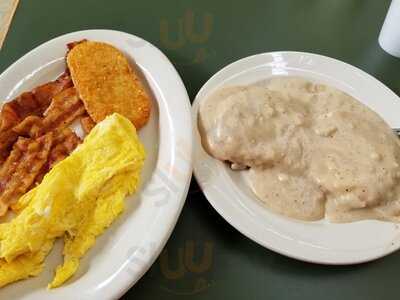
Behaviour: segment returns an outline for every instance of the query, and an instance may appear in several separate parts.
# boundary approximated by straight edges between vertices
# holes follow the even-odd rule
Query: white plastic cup
[[[389,9],[379,37],[379,43],[383,50],[396,57],[400,57],[400,0],[393,0]]]

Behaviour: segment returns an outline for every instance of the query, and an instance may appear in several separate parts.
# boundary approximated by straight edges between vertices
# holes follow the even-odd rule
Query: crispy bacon
[[[12,147],[12,146],[17,139],[18,138],[18,134],[11,130],[6,130],[1,132],[0,133],[0,164],[4,162],[9,154]]]
[[[43,113],[43,117],[32,115],[27,117],[20,123],[12,129],[17,135],[32,138],[37,138],[49,132],[53,134],[54,141],[47,159],[37,174],[35,181],[32,186],[40,183],[45,175],[55,164],[69,155],[81,141],[77,135],[68,127],[75,119],[85,114],[85,109],[82,102],[78,97],[75,89],[71,87],[54,96],[53,100],[47,110]]]
[[[0,113],[0,131],[10,129],[28,116],[33,115],[41,116],[49,106],[53,97],[62,91],[72,86],[72,81],[68,73],[64,73],[56,80],[37,87],[30,91],[22,94],[13,100],[4,104]]]
[[[15,202],[22,195],[29,190],[42,168],[46,163],[48,159],[53,140],[53,133],[47,133],[47,134],[35,139],[20,137],[14,145],[10,154],[5,162],[0,169],[0,216],[4,215],[7,211],[9,206]]]
[[[73,85],[68,68],[57,80],[35,87],[32,91],[23,93],[13,100],[3,105],[0,114],[0,216],[4,215],[10,206],[22,195],[41,182],[43,178],[51,169],[57,163],[65,158],[81,143],[81,139],[68,127],[73,121],[79,118],[83,129],[87,133],[96,125],[88,114]],[[69,50],[86,40],[81,40],[67,45]]]
[[[65,72],[56,80],[37,87],[30,92],[25,92],[13,100],[4,104],[0,112],[0,164],[4,162],[11,150],[12,146],[18,138],[18,134],[12,130],[18,124],[27,117],[32,116],[40,116],[49,106],[53,97],[65,89],[72,86],[72,81],[68,72]]]
[[[96,124],[91,117],[87,114],[86,114],[80,119],[80,123],[82,128],[85,133],[85,134],[89,134],[89,132],[94,128]]]
[[[65,128],[55,137],[55,141],[50,153],[48,161],[49,169],[51,169],[56,163],[60,161],[66,157],[82,142],[80,138],[69,128]]]
[[[53,100],[48,109],[44,113],[44,117],[43,126],[45,131],[49,130],[53,128],[57,128],[64,127],[70,124],[76,119],[81,116],[85,114],[86,112],[83,102],[79,98],[77,92],[75,88],[69,88],[56,96]]]
[[[82,127],[87,134],[95,124],[87,114],[83,103],[79,98],[73,85],[68,68],[64,73],[54,81],[38,86],[31,91],[23,93],[13,100],[3,105],[0,112],[0,216],[5,214],[10,206],[22,195],[41,182],[46,173],[58,162],[67,157],[77,146],[82,140],[68,127],[75,119],[80,118]],[[69,50],[85,40],[67,44]]]
[[[44,117],[42,118],[35,116],[30,116],[26,118],[19,124],[12,129],[19,135],[33,137],[37,137],[49,131],[60,130],[68,126],[77,118],[85,114],[85,109],[82,102],[78,97],[74,88],[68,88],[54,97],[49,107],[44,113]]]
[[[35,137],[40,135],[41,127],[44,119],[38,116],[28,116],[11,130],[20,136],[31,137]]]
[[[29,116],[26,118],[19,124],[13,128],[14,132],[21,136],[34,138],[41,136],[47,132],[53,132],[54,138],[53,144],[47,162],[43,166],[39,173],[36,177],[34,185],[39,184],[42,180],[44,176],[55,164],[69,155],[81,141],[79,137],[68,127],[75,119],[85,114],[85,109],[82,102],[78,97],[74,88],[68,88],[54,97],[49,107],[44,113],[44,117],[33,116]]]
[[[53,144],[49,154],[47,162],[43,166],[39,173],[36,177],[34,185],[40,184],[44,176],[51,170],[54,165],[65,158],[81,143],[81,139],[68,127],[59,132],[54,138]]]

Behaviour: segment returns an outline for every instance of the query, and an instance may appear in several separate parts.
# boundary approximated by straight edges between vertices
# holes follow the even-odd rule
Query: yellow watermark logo
[[[159,258],[160,271],[164,278],[166,279],[161,287],[164,290],[177,295],[192,295],[203,291],[209,288],[212,284],[210,273],[213,263],[214,245],[210,242],[194,243],[196,242],[190,240],[185,242],[184,246],[174,251],[166,249],[162,252]]]
[[[173,57],[173,52],[179,50],[184,49],[193,53],[189,59],[181,60],[173,59],[180,65],[189,65],[202,63],[210,56],[214,55],[214,51],[206,46],[212,34],[214,26],[214,19],[212,14],[207,12],[200,14],[196,14],[191,10],[186,10],[183,16],[175,20],[162,19],[160,22],[160,38],[161,46],[167,50]]]

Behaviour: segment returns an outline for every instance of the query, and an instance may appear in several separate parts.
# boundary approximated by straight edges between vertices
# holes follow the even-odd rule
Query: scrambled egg
[[[54,240],[58,237],[64,237],[64,263],[57,268],[55,277],[49,288],[58,287],[74,274],[78,267],[80,258],[93,246],[96,237],[104,231],[123,210],[125,196],[135,191],[139,183],[140,174],[145,158],[145,151],[137,136],[135,128],[129,120],[118,114],[113,114],[98,124],[71,155],[56,165],[44,178],[41,184],[21,197],[14,208],[21,212],[14,219],[7,223],[0,224],[0,287],[11,282],[39,274],[43,267],[44,259],[51,250]]]

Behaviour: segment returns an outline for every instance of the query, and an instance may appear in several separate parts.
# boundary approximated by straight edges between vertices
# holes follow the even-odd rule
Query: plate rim
[[[393,248],[376,255],[356,260],[344,260],[340,261],[309,258],[309,256],[294,253],[289,250],[283,249],[267,243],[260,238],[239,221],[235,221],[235,216],[223,209],[214,198],[215,191],[213,191],[203,182],[202,177],[199,172],[199,168],[197,158],[197,147],[202,147],[198,132],[197,117],[200,98],[204,92],[208,89],[207,94],[211,93],[216,90],[208,87],[213,81],[219,78],[228,69],[263,56],[270,57],[274,55],[296,55],[303,56],[325,60],[330,63],[341,64],[345,66],[350,70],[359,74],[366,78],[375,82],[379,88],[383,89],[393,97],[400,100],[400,97],[384,84],[372,75],[353,65],[335,58],[315,53],[296,51],[274,51],[270,52],[264,52],[241,58],[225,65],[214,74],[205,82],[196,95],[192,105],[193,134],[194,140],[194,163],[193,171],[195,179],[207,200],[211,205],[226,221],[243,235],[261,246],[274,252],[297,260],[315,264],[328,265],[351,265],[364,263],[384,257],[400,249],[400,244]],[[240,71],[234,73],[220,81],[226,81],[240,74]],[[248,71],[251,67],[244,67],[241,71]],[[222,83],[218,83],[218,89]]]
[[[175,203],[173,207],[174,209],[169,216],[168,225],[162,229],[162,235],[159,236],[160,240],[151,253],[145,264],[135,276],[122,276],[129,272],[121,272],[129,269],[129,264],[131,258],[126,258],[124,263],[119,269],[115,269],[115,273],[105,288],[95,288],[89,293],[82,294],[83,299],[96,299],[99,297],[110,299],[118,298],[124,295],[148,270],[153,265],[168,241],[175,227],[181,213],[186,200],[193,172],[193,143],[192,124],[190,100],[185,86],[179,73],[166,55],[157,47],[153,44],[137,35],[122,31],[106,29],[88,29],[70,32],[56,36],[39,44],[9,65],[0,75],[0,81],[4,77],[11,76],[14,70],[19,64],[23,63],[42,48],[47,47],[65,38],[70,37],[72,41],[74,37],[83,34],[99,34],[118,36],[132,38],[143,43],[157,52],[160,58],[165,62],[165,66],[169,68],[176,80],[176,86],[179,87],[181,97],[187,101],[180,101],[179,113],[185,116],[184,120],[189,122],[187,128],[181,128],[186,140],[189,141],[187,151],[189,155],[186,162],[187,166],[180,172],[184,179],[174,197]],[[150,241],[151,232],[149,230],[149,235],[139,242],[142,244]],[[22,78],[30,74],[26,73],[15,77]],[[157,167],[161,149],[160,147],[157,156]],[[174,146],[174,154],[178,153]],[[47,291],[51,297],[52,291]],[[173,123],[178,122],[171,118]],[[1,104],[7,101],[6,98]],[[178,140],[174,145],[177,146]],[[59,297],[63,298],[62,293]],[[14,82],[18,83],[18,79]]]

